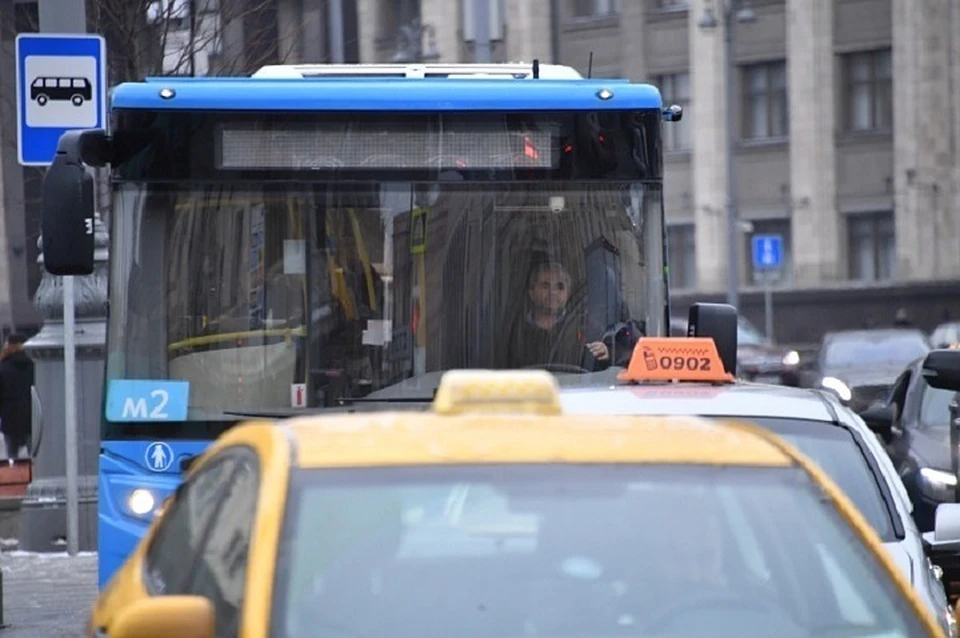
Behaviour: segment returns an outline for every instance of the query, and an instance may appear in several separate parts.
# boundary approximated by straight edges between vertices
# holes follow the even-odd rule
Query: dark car
[[[892,461],[902,479],[914,506],[913,517],[922,532],[934,530],[935,512],[938,504],[955,501],[956,477],[951,473],[949,411],[954,395],[953,391],[934,388],[928,385],[921,373],[924,357],[920,357],[909,365],[897,378],[883,410],[872,409],[862,415],[867,424],[882,437]]]
[[[745,318],[741,316],[738,320],[737,336],[738,340],[737,373],[740,378],[751,381],[784,385],[796,387],[800,385],[800,356],[797,351],[774,344]],[[687,318],[672,317],[670,327],[672,336],[686,336]]]
[[[822,339],[817,367],[818,385],[836,393],[842,401],[856,411],[861,412],[877,401],[885,401],[898,376],[911,362],[931,350],[926,336],[921,330],[906,328],[840,331],[827,333]]]

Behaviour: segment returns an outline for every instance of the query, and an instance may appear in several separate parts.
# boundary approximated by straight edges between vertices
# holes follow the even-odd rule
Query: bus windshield
[[[431,400],[442,372],[454,368],[547,368],[565,384],[608,384],[628,358],[637,336],[664,334],[665,296],[661,187],[656,181],[422,182],[170,182],[123,181],[115,184],[111,242],[111,300],[107,384],[114,380],[188,380],[188,421],[235,422],[239,411],[337,407],[348,399]],[[107,424],[106,437],[122,437],[123,424]]]

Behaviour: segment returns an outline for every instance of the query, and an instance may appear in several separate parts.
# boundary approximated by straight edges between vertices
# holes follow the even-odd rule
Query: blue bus
[[[330,411],[421,409],[431,401],[442,371],[457,368],[543,367],[555,373],[561,385],[609,385],[628,360],[637,336],[669,335],[661,126],[682,117],[680,107],[664,107],[657,88],[624,80],[582,78],[569,67],[533,65],[317,65],[268,67],[245,78],[153,78],[114,87],[110,100],[110,129],[66,132],[44,181],[42,229],[45,264],[52,275],[85,275],[93,271],[93,187],[90,167],[108,167],[111,182],[109,312],[99,475],[99,580],[101,588],[130,553],[191,460],[217,436],[240,421]]]

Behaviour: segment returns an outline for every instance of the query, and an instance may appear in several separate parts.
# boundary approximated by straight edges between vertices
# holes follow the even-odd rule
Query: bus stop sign
[[[104,38],[99,35],[30,33],[16,35],[16,105],[18,125],[18,160],[22,166],[49,166],[53,161],[60,136],[67,130],[106,128],[106,47]]]

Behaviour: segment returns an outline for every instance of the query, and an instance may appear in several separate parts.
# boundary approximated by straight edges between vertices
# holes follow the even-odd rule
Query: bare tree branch
[[[112,86],[129,81],[138,81],[148,76],[198,74],[226,76],[248,75],[264,65],[285,63],[294,55],[301,37],[299,22],[281,27],[276,0],[222,0],[216,3],[206,3],[199,0],[86,0],[88,31],[103,35],[107,42],[108,83]],[[16,32],[39,31],[37,13],[17,4],[18,20],[4,20],[0,26],[5,49],[12,48]],[[16,113],[15,91],[0,91],[0,113]],[[3,143],[16,145],[15,136],[9,136]],[[217,8],[214,12],[204,10],[208,5]]]

